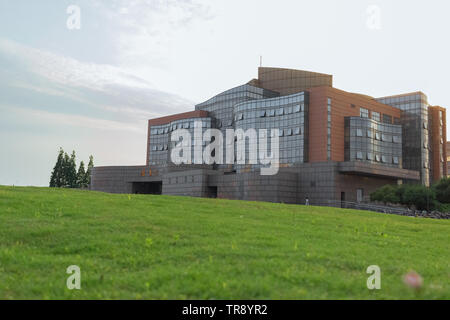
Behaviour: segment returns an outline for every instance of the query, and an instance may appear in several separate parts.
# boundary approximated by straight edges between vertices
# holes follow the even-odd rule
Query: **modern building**
[[[447,158],[446,156],[447,170],[447,177],[450,177],[450,142],[447,141],[446,144],[446,152]]]
[[[126,167],[94,167],[90,186],[94,190],[116,193],[144,193],[209,197],[293,203],[304,203],[307,197],[312,205],[338,201],[368,202],[371,193],[385,184],[418,183],[428,185],[447,175],[446,122],[445,108],[429,105],[426,96],[420,92],[377,98],[343,91],[333,87],[332,75],[289,69],[259,67],[258,78],[219,94],[196,106],[194,111],[149,120],[146,162],[144,166]],[[194,134],[196,129],[203,134],[212,128],[218,129],[226,136],[227,129],[258,130],[267,129],[271,136],[275,131],[279,138],[279,169],[276,175],[261,175],[263,164],[241,161],[234,155],[234,162],[197,163],[177,165],[172,162],[171,153],[180,142],[172,141],[173,135],[180,128],[192,133],[192,140],[187,144],[193,150],[211,143]],[[248,160],[258,152],[244,142],[245,150],[244,160]],[[222,145],[225,150],[230,142],[236,147],[236,141],[228,141]]]

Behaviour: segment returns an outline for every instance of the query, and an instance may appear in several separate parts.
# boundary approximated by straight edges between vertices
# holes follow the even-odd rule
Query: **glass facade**
[[[279,129],[279,147],[280,164],[290,164],[307,162],[308,156],[308,119],[309,97],[308,92],[302,92],[292,95],[275,98],[259,100],[237,104],[234,108],[235,122],[235,128],[244,130],[255,129],[259,133],[259,129],[267,129],[267,134],[270,135],[273,129]],[[246,159],[249,159],[249,149],[246,143]],[[237,172],[245,166],[241,165],[236,165]],[[255,165],[251,167],[256,170],[261,165]],[[270,150],[270,139],[267,139],[268,143],[268,150]]]
[[[195,110],[201,110],[208,111],[214,119],[213,126],[221,130],[224,137],[226,133],[226,129],[233,129],[235,120],[233,110],[233,109],[236,104],[243,102],[263,99],[277,97],[281,94],[280,93],[246,84],[228,90],[200,104],[196,105]],[[225,164],[223,165],[218,165],[218,168],[224,168],[229,166]],[[224,155],[225,151],[226,147],[224,144]]]
[[[212,119],[208,117],[203,118],[194,118],[178,120],[163,125],[151,126],[150,129],[149,162],[150,165],[166,166],[171,162],[170,157],[171,151],[177,142],[171,142],[171,134],[174,130],[181,129],[185,129],[189,131],[192,137],[191,146],[191,155],[194,155],[194,145],[199,144],[206,145],[206,143],[199,141],[195,141],[194,130],[194,123],[197,121],[201,121],[203,126],[202,135],[207,129],[211,128],[212,123]]]
[[[402,168],[402,129],[400,125],[395,125],[383,123],[372,119],[357,117],[345,117],[345,161],[361,161],[381,164],[392,167]]]
[[[430,140],[428,109],[427,97],[422,93],[413,93],[408,95],[396,96],[381,98],[377,99],[378,102],[398,108],[402,111],[400,121],[402,127],[403,145],[403,168],[418,171],[420,172],[422,184],[426,185],[430,185],[430,151],[431,147],[429,142]]]

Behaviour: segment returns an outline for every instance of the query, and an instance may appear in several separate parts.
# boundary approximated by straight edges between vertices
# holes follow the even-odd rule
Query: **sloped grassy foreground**
[[[349,210],[265,203],[162,196],[130,195],[114,195],[85,191],[59,190],[44,188],[24,188],[0,187],[0,299],[75,299],[82,298],[105,299],[332,299],[426,298],[449,299],[450,221],[412,218]],[[72,264],[81,267],[81,290],[68,290],[66,286],[66,268]],[[401,277],[412,268],[424,278],[423,290],[417,292],[405,287]],[[381,269],[381,290],[369,291],[366,286],[368,265],[378,265]]]

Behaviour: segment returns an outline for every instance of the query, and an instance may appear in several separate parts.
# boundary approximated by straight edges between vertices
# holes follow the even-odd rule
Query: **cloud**
[[[0,108],[12,115],[16,116],[20,119],[31,119],[35,124],[38,123],[44,126],[68,126],[101,130],[124,131],[142,134],[142,128],[122,122],[103,119],[98,119],[80,115],[67,114],[27,108],[7,106],[0,106]]]
[[[171,53],[171,42],[174,37],[179,31],[183,31],[192,25],[197,21],[203,21],[210,20],[215,16],[209,2],[205,0],[136,0],[132,1],[126,0],[113,0],[108,2],[102,1],[95,1],[93,5],[100,8],[106,15],[110,21],[115,21],[117,25],[114,36],[117,49],[118,59],[122,65],[127,65],[133,67],[142,63],[151,64],[160,68],[167,67],[168,61],[168,57]]]
[[[148,81],[136,76],[127,69],[104,64],[85,63],[69,57],[65,57],[51,52],[26,46],[6,39],[0,39],[0,54],[6,54],[17,66],[9,65],[10,73],[17,75],[6,85],[32,92],[38,96],[40,100],[47,101],[53,97],[63,97],[94,109],[106,111],[111,113],[105,113],[103,117],[118,117],[121,121],[134,122],[141,122],[153,117],[186,111],[192,108],[194,103],[176,95],[158,90]],[[24,72],[18,76],[14,69],[21,67]],[[33,83],[33,78],[30,73],[39,79]]]

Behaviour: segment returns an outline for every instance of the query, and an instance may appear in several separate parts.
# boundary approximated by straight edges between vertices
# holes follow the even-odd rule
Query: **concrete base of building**
[[[362,167],[356,163],[325,162],[323,163],[309,163],[280,168],[278,174],[271,176],[262,176],[259,171],[237,173],[232,171],[215,170],[210,166],[199,166],[195,168],[181,170],[175,167],[149,167],[143,166],[121,167],[95,167],[92,172],[91,181],[91,190],[113,193],[124,193],[157,194],[185,196],[219,198],[299,204],[304,204],[307,197],[310,205],[323,205],[330,201],[343,201],[366,202],[370,201],[370,194],[379,188],[387,184],[398,184],[404,176],[419,178],[419,173],[401,169],[391,168],[387,169],[382,166]]]

